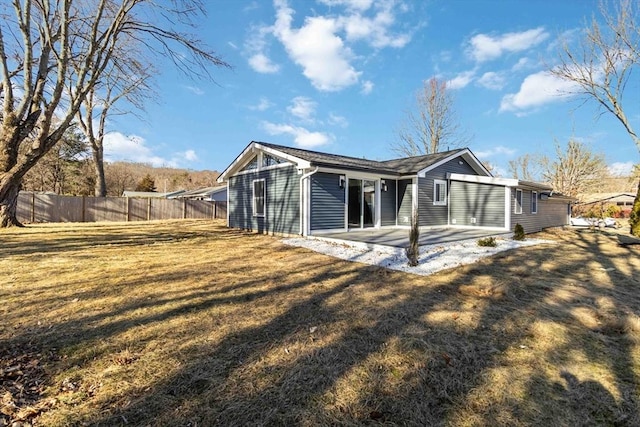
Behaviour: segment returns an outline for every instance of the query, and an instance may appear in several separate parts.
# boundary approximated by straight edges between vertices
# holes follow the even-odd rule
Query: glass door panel
[[[362,203],[363,211],[362,215],[363,217],[363,227],[374,227],[375,223],[375,181],[363,180],[363,205]]]
[[[348,179],[348,228],[361,228],[362,192],[362,180],[358,179]]]

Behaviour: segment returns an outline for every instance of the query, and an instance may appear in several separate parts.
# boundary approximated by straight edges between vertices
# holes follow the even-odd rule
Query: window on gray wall
[[[531,196],[531,212],[532,214],[536,214],[538,209],[538,201],[537,203],[538,196],[538,192],[534,191],[532,191]]]
[[[517,214],[521,214],[522,212],[523,193],[521,189],[516,189],[515,202],[514,213]]]
[[[442,205],[440,206],[446,205],[447,183],[445,180],[434,179],[434,187],[433,204],[436,205]]]
[[[265,213],[265,201],[266,187],[264,179],[260,179],[256,180],[253,180],[253,216],[264,217]]]

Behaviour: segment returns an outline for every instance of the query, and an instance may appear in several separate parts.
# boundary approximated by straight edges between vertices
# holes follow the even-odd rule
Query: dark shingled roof
[[[464,151],[466,149],[460,149],[432,154],[382,161],[378,161],[306,150],[302,149],[289,147],[268,143],[255,141],[256,143],[282,152],[295,157],[308,161],[314,166],[334,167],[345,169],[382,172],[388,174],[401,175],[414,174],[421,170],[457,153]]]

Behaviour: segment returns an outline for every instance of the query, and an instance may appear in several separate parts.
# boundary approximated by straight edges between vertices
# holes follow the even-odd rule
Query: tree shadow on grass
[[[138,330],[139,325],[161,325],[183,317],[193,324],[193,336],[171,341],[176,348],[165,349],[173,368],[144,385],[127,387],[126,392],[95,396],[83,410],[67,414],[66,424],[131,425],[353,425],[379,422],[410,425],[528,425],[549,422],[566,426],[590,413],[586,408],[599,400],[603,406],[591,419],[630,424],[639,420],[634,392],[639,386],[635,371],[639,367],[628,332],[601,339],[608,316],[624,319],[640,307],[638,297],[628,293],[638,282],[638,265],[630,262],[625,270],[611,258],[622,253],[602,253],[598,239],[577,235],[577,241],[553,247],[533,247],[504,253],[484,262],[429,277],[419,277],[308,254],[308,260],[297,258],[305,250],[283,247],[268,248],[296,263],[276,277],[266,290],[259,287],[268,277],[258,272],[237,284],[221,284],[182,296],[167,293],[153,314],[126,319],[138,309],[154,307],[141,300],[96,316],[59,324],[58,336],[68,330],[75,332],[60,343],[71,350],[69,364],[91,364],[90,358],[74,356],[74,346]],[[601,366],[614,378],[615,394],[599,380],[585,378],[584,367]],[[601,317],[601,323],[588,330],[577,315],[584,309],[592,310],[594,318]],[[157,342],[165,331],[151,330],[144,339]],[[236,310],[232,317],[224,317],[218,308],[230,306]],[[249,259],[264,256],[257,247],[246,253]],[[544,326],[560,328],[565,332],[554,337]],[[212,328],[217,318],[225,332],[218,335]],[[566,256],[568,244],[575,246],[576,256]],[[625,281],[609,287],[607,277]],[[96,357],[115,349],[107,344]],[[593,277],[593,268],[604,276],[601,280]],[[146,363],[143,356],[130,367]],[[579,399],[589,390],[587,401]],[[294,276],[307,268],[307,275]],[[562,264],[553,260],[564,255]]]

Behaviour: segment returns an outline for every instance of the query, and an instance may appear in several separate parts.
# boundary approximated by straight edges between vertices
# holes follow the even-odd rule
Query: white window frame
[[[523,196],[523,190],[520,189],[516,189],[515,197],[514,202],[514,214],[522,214]],[[518,194],[520,194],[519,202],[518,200]]]
[[[446,206],[447,204],[447,181],[445,180],[438,179],[434,179],[433,194],[433,205],[438,206]],[[443,200],[439,200],[438,185],[442,186],[443,189],[444,187],[444,198]]]
[[[254,217],[265,217],[266,209],[266,181],[263,177],[263,179],[258,179],[252,180],[252,209]],[[258,213],[257,210],[256,186],[257,182],[262,182],[262,213]]]
[[[537,214],[538,212],[538,192],[536,191],[532,191],[531,196],[531,213],[533,214]]]

